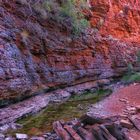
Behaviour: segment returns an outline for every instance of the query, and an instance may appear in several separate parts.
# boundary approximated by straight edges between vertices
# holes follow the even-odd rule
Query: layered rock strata
[[[53,18],[47,18],[47,15],[42,17],[42,12],[32,8],[29,4],[21,2],[21,0],[10,1],[2,0],[0,4],[0,106],[3,106],[15,101],[34,95],[38,91],[43,88],[47,90],[48,89],[56,87],[74,85],[90,81],[94,81],[102,79],[111,79],[115,77],[120,76],[127,70],[127,66],[130,62],[136,67],[136,54],[139,49],[139,42],[137,38],[139,30],[139,13],[138,9],[127,8],[127,13],[121,12],[119,11],[124,11],[123,6],[120,2],[112,1],[111,5],[104,0],[98,1],[91,1],[90,19],[93,28],[88,29],[79,37],[72,37],[69,29],[68,23],[60,24],[56,22]],[[134,36],[136,39],[132,40],[130,39]],[[116,11],[120,12],[117,16]],[[125,22],[124,27],[122,24]],[[132,34],[137,33],[135,36]],[[124,19],[127,17],[128,20]]]

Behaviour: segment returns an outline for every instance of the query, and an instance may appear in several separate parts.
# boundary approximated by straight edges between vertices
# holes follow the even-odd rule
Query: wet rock
[[[16,139],[19,140],[28,140],[28,136],[29,135],[25,134],[16,133]]]
[[[133,128],[133,124],[128,120],[121,120],[120,122],[121,126],[122,126],[126,128],[131,129]]]

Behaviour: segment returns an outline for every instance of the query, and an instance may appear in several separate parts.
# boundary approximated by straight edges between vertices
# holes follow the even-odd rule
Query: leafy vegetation
[[[140,82],[140,71],[139,73],[140,69],[139,71],[135,71],[133,65],[130,63],[129,62],[127,66],[128,70],[127,68],[127,73],[123,76],[122,81],[128,84],[130,83],[139,82]],[[140,50],[138,50],[136,54],[137,62],[138,65],[140,62]]]
[[[44,18],[48,18],[50,17],[54,19],[59,23],[63,23],[68,22],[72,29],[72,34],[77,35],[78,35],[84,30],[88,27],[89,27],[89,23],[87,19],[85,19],[85,17],[83,13],[83,11],[88,9],[88,6],[86,0],[69,0],[63,1],[65,0],[60,0],[60,3],[56,3],[56,1],[54,0],[46,0],[42,3],[40,3],[34,4],[33,8]],[[53,12],[53,16],[52,14]],[[49,14],[46,14],[47,13]]]
[[[80,0],[80,1],[79,5],[76,0],[69,0],[63,4],[62,5],[60,8],[60,16],[64,18],[70,18],[72,27],[72,30],[73,34],[78,34],[87,27],[89,26],[89,23],[85,18],[83,14],[83,10],[82,12],[83,9],[87,9],[86,2],[85,0]]]
[[[122,81],[129,84],[130,83],[136,82],[140,82],[140,72],[136,72],[132,74],[128,74],[124,76],[123,75]]]

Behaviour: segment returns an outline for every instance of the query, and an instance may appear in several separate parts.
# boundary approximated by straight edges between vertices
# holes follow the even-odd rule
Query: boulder
[[[136,129],[140,131],[140,118],[139,117],[135,115],[136,116],[132,116],[130,119],[130,120],[136,128]]]
[[[126,127],[124,128],[132,129],[133,128],[133,124],[128,120],[124,120],[124,119],[120,121],[121,126]]]

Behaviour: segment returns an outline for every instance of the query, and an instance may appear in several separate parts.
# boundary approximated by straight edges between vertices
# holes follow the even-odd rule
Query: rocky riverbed
[[[101,100],[109,94],[111,90],[115,91],[116,90],[120,87],[121,87],[121,83],[110,84],[108,81],[104,80],[105,81],[98,81],[99,84],[104,83],[104,89],[100,89],[96,88],[95,83],[96,82],[92,82],[71,87],[63,89],[61,89],[49,92],[45,94],[38,95],[29,99],[2,109],[0,110],[1,116],[1,125],[0,129],[1,135],[0,139],[9,139],[13,140],[11,136],[14,136],[13,139],[17,137],[17,139],[20,139],[20,137],[26,137],[26,139],[33,138],[37,140],[43,139],[51,139],[53,140],[58,138],[58,136],[54,133],[53,129],[53,125],[52,125],[54,121],[63,120],[67,122],[73,120],[75,121],[88,111],[89,108],[93,106],[91,105]],[[47,107],[48,108],[44,109],[43,109],[43,108]],[[42,109],[44,110],[40,111]]]
[[[23,126],[18,124],[11,125],[12,129],[16,129],[5,133],[0,133],[0,140],[16,140],[14,139],[23,140],[65,140],[123,140],[139,140],[140,136],[140,100],[139,102],[140,97],[139,90],[140,84],[132,84],[125,87],[120,87],[116,90],[108,97],[103,100],[104,96],[106,92],[100,90],[95,94],[87,93],[70,98],[67,102],[61,104],[55,103],[55,105],[49,107],[45,110],[33,116],[28,117],[17,122],[23,124]],[[48,119],[51,122],[48,128],[47,124]],[[49,119],[47,118],[51,118],[51,121]],[[98,100],[102,100],[98,102]]]
[[[105,87],[105,89],[99,90],[94,88],[88,89],[90,87],[94,85],[94,84],[89,83],[88,87],[83,84],[76,87],[72,87],[66,88],[62,90],[57,90],[50,92],[46,94],[38,95],[22,102],[12,105],[6,108],[4,108],[0,110],[1,116],[1,122],[0,122],[2,126],[0,128],[1,133],[1,137],[6,136],[4,137],[11,135],[16,136],[20,136],[15,134],[26,134],[29,136],[42,136],[47,135],[47,136],[51,134],[51,137],[56,135],[52,133],[48,133],[48,132],[52,132],[53,128],[52,125],[54,121],[61,120],[69,121],[74,119],[75,118],[79,118],[84,114],[85,114],[89,107],[93,104],[102,99],[110,93],[111,89],[113,89],[117,84]],[[77,95],[73,94],[69,94],[74,91],[77,92]],[[42,108],[43,110],[37,114],[35,113],[41,110]],[[25,137],[25,135],[21,135],[21,137]],[[32,116],[27,117],[25,117],[29,115],[29,114]],[[43,108],[47,106],[47,107],[48,108],[44,109]],[[20,120],[17,123],[16,120]],[[83,86],[82,88],[80,87]],[[24,119],[19,119],[22,118]]]
[[[109,87],[113,87],[114,91],[110,96],[104,99],[104,97],[108,95],[109,91],[107,90],[99,90],[95,92],[91,93],[92,92],[87,91],[83,94],[76,95],[72,96],[65,102],[59,103],[60,100],[53,100],[56,102],[51,105],[37,114],[32,115],[19,120],[18,122],[5,125],[2,127],[0,127],[1,130],[0,137],[1,140],[13,140],[17,139],[32,140],[85,140],[130,140],[139,140],[140,134],[140,103],[139,99],[140,99],[139,89],[140,85],[135,83],[124,87],[119,84],[112,85]]]

